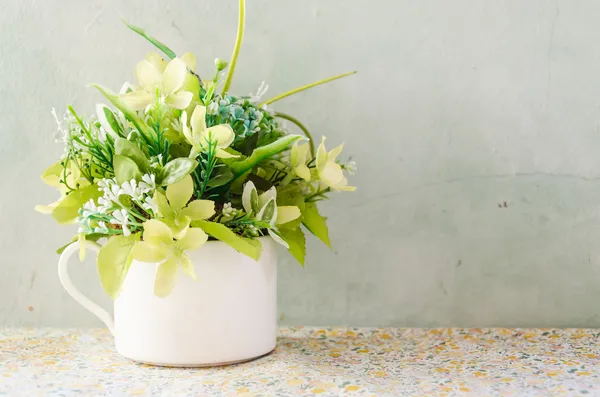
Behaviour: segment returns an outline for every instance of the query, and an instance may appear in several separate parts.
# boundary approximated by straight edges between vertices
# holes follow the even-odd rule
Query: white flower
[[[127,195],[135,199],[139,198],[141,195],[141,191],[138,187],[135,178],[130,181],[124,182],[121,186],[120,194]]]
[[[78,217],[77,222],[79,223],[78,232],[79,233],[81,233],[90,234],[92,231],[89,218]]]
[[[179,119],[174,119],[171,123],[171,128],[175,131],[179,133],[181,133],[183,132],[181,123]]]
[[[140,187],[142,193],[145,194],[156,189],[156,186],[155,175],[151,174],[145,174],[142,176],[142,180],[143,181],[139,182],[139,189]]]
[[[353,175],[355,174],[357,170],[357,166],[355,161],[349,161],[344,165],[344,169],[351,175]]]
[[[98,213],[98,208],[95,203],[93,199],[90,199],[89,201],[85,203],[82,209],[82,217],[86,218],[93,214]]]
[[[260,102],[262,97],[267,91],[269,87],[264,81],[262,81],[258,89],[256,94],[250,94],[250,102],[255,103],[256,103]]]
[[[259,235],[259,232],[257,227],[253,225],[249,225],[247,229],[250,235],[256,237]]]
[[[148,198],[147,196],[142,204],[142,208],[147,211],[151,211],[154,215],[158,212],[158,208],[157,204],[153,198],[148,196]]]
[[[121,210],[116,210],[112,213],[113,219],[109,220],[111,224],[121,225],[122,227],[123,233],[126,237],[130,235],[131,233],[128,227],[129,221],[128,214],[127,210],[123,209],[119,209]]]
[[[68,130],[63,127],[62,122],[58,117],[55,108],[52,108],[51,112],[57,124],[57,130],[55,134],[55,141],[58,143],[66,143],[68,139],[69,133],[68,135]]]
[[[233,208],[231,203],[225,203],[223,206],[222,212],[223,216],[228,217],[234,216],[237,210],[234,208]]]
[[[217,113],[218,111],[219,106],[217,102],[215,101],[214,101],[210,103],[207,108],[207,114],[208,114],[212,115]]]
[[[105,222],[99,220],[98,225],[95,229],[94,227],[94,233],[104,234],[108,234],[108,229]]]
[[[110,211],[114,205],[113,202],[103,197],[99,197],[98,202],[99,206],[97,208],[99,213],[106,214]]]

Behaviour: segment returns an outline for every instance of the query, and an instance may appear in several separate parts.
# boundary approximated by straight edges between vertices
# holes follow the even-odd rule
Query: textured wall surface
[[[276,107],[303,120],[317,136],[327,134],[331,143],[345,141],[345,152],[358,162],[357,193],[340,195],[321,207],[330,218],[333,252],[312,240],[305,270],[283,253],[280,265],[280,310],[282,323],[295,324],[517,326],[600,326],[600,212],[600,51],[598,46],[600,2],[589,0],[576,1],[374,0],[249,0],[247,33],[232,89],[243,94],[254,92],[262,80],[268,81],[272,95],[305,83],[355,68],[360,74],[279,102]],[[101,96],[85,85],[94,81],[116,89],[132,76],[132,68],[152,47],[122,26],[119,15],[149,30],[177,52],[194,51],[199,57],[199,71],[210,74],[214,57],[229,58],[235,35],[238,8],[235,0],[140,1],[58,1],[4,0],[0,10],[0,173],[0,245],[0,325],[88,326],[100,324],[63,292],[56,275],[55,248],[66,242],[74,231],[32,211],[35,204],[54,201],[56,193],[42,184],[38,174],[62,152],[52,139],[55,126],[49,110],[71,104],[88,115]],[[75,280],[95,298],[109,304],[101,290],[91,261],[75,267]]]

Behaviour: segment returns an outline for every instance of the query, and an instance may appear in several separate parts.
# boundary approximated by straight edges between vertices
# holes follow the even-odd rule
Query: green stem
[[[320,85],[342,78],[356,73],[356,71],[352,71],[328,78],[311,83],[281,94],[264,102],[259,105],[260,108],[264,105],[268,105],[282,99],[313,87]]]
[[[242,44],[244,32],[245,20],[245,0],[239,0],[239,8],[238,27],[236,40],[233,52],[226,79],[223,88],[222,93],[223,97],[228,91],[230,87],[233,77],[240,49]]]
[[[298,120],[292,116],[284,113],[279,112],[275,112],[275,117],[278,117],[289,121],[293,123],[302,130],[302,131],[309,140],[310,149],[313,156],[314,157],[316,152],[315,147],[314,141],[312,136],[306,127]]]

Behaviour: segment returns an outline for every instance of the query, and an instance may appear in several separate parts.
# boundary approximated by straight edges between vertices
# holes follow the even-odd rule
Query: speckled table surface
[[[229,367],[206,369],[175,369],[136,364],[115,353],[111,337],[107,330],[0,329],[0,396],[225,396],[289,396],[306,395],[337,396],[531,396],[600,396],[600,330],[468,329],[397,329],[287,328],[281,330],[277,348],[274,353],[258,360]]]

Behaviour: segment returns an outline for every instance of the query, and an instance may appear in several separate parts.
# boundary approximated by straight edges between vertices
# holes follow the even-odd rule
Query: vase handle
[[[65,248],[58,261],[58,272],[59,278],[64,288],[71,297],[81,305],[101,320],[107,327],[112,334],[115,335],[114,322],[113,318],[109,313],[80,292],[73,284],[68,273],[68,262],[73,253],[78,252],[80,246],[78,240]],[[86,247],[98,253],[101,247],[99,244],[91,241],[86,241]]]

